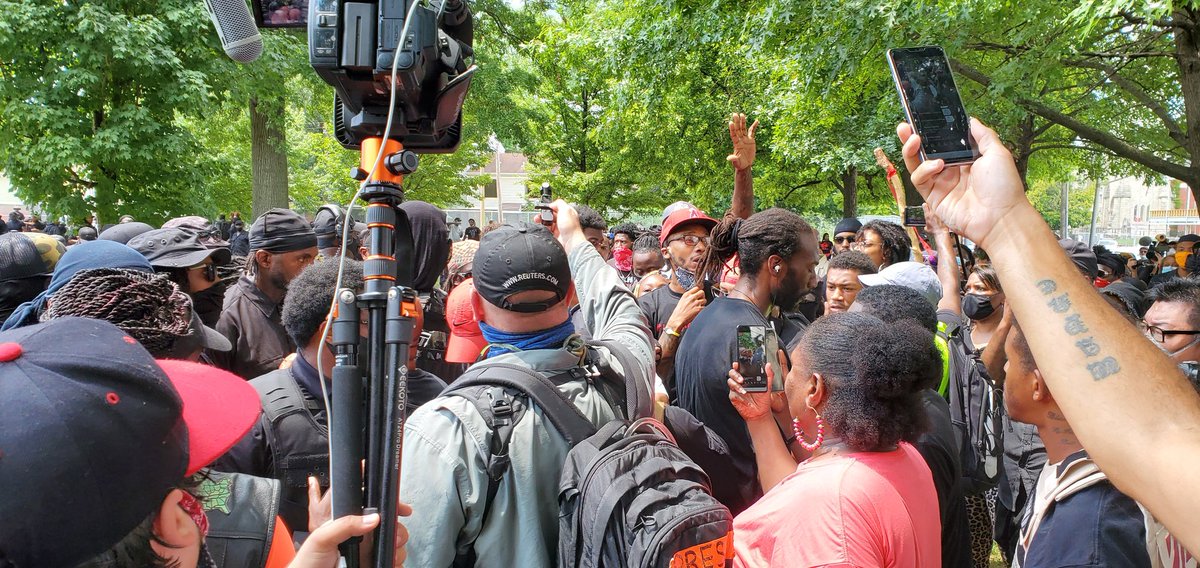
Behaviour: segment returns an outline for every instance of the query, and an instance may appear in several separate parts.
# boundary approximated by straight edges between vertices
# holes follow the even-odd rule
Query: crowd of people
[[[971,123],[983,156],[968,169],[918,159],[919,140],[906,124],[898,128],[912,182],[926,200],[926,226],[917,231],[881,220],[842,219],[823,236],[799,214],[779,208],[753,210],[754,125],[735,114],[730,124],[734,195],[728,212],[715,217],[685,201],[668,205],[655,226],[613,225],[587,205],[554,202],[552,222],[475,226],[418,200],[400,204],[412,234],[412,347],[408,361],[399,520],[370,515],[331,518],[329,402],[335,357],[327,333],[337,285],[361,289],[370,228],[334,204],[309,215],[271,208],[246,228],[240,217],[178,217],[157,228],[127,217],[98,231],[88,221],[70,234],[15,210],[0,242],[0,566],[337,567],[339,543],[397,521],[396,566],[478,566],[627,565],[635,555],[654,566],[784,566],[987,567],[994,547],[1012,567],[1104,566],[1195,567],[1200,541],[1192,465],[1200,453],[1200,258],[1192,251],[1200,235],[1145,239],[1139,256],[1057,239],[1025,198],[1012,157],[989,128]],[[676,459],[647,458],[610,483],[635,497],[607,493],[579,522],[568,504],[589,499],[589,485],[567,483],[593,439],[653,424]],[[675,550],[633,535],[668,533],[642,504],[670,493],[650,468],[668,464],[678,491],[708,505],[706,531],[679,523],[670,538],[696,544]],[[779,348],[747,367],[739,359],[739,329],[757,328]]]

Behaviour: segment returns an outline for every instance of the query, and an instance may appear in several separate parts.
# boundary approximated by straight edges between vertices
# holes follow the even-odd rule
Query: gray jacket
[[[481,526],[488,488],[486,461],[492,433],[472,403],[459,396],[440,396],[418,409],[405,424],[400,499],[413,507],[414,515],[404,520],[410,536],[407,546],[408,564],[426,567],[449,567],[458,553],[468,551],[474,542],[478,566],[553,566],[557,549],[559,476],[569,447],[534,403],[513,430],[510,445],[511,467],[501,481],[485,526]],[[583,243],[567,254],[586,327],[594,339],[620,342],[643,364],[635,369],[621,369],[641,383],[648,397],[653,396],[653,353],[648,325],[633,296],[590,244]],[[510,353],[488,359],[476,365],[499,363],[519,364],[552,375],[580,365],[582,341],[574,339],[564,348]],[[559,389],[598,427],[619,415],[598,390],[584,381],[564,383]],[[621,368],[619,360],[600,348],[615,369]]]

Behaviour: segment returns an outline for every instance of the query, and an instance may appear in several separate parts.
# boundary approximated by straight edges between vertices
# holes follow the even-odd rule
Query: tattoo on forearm
[[[1056,314],[1068,314],[1064,320],[1064,330],[1068,335],[1077,336],[1086,333],[1088,329],[1078,313],[1072,313],[1072,303],[1067,292],[1052,296],[1057,290],[1057,284],[1053,280],[1045,279],[1035,284],[1044,295],[1050,297],[1047,304]],[[1086,368],[1096,381],[1102,380],[1120,371],[1120,365],[1113,357],[1109,356],[1087,364]],[[1078,339],[1074,344],[1087,358],[1094,358],[1101,355],[1102,349],[1095,341],[1093,337],[1089,336]]]

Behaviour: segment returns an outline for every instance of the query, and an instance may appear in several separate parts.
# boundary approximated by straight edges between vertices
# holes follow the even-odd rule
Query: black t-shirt
[[[464,231],[464,235],[466,239],[480,241],[481,233],[481,229],[476,226],[468,226]]]
[[[962,475],[960,459],[959,436],[952,424],[948,404],[935,390],[927,389],[922,392],[923,407],[930,422],[930,429],[919,438],[915,446],[924,459],[931,472],[938,498],[942,525],[942,566],[947,567],[971,566],[970,538],[963,485],[959,481]]]
[[[727,443],[730,455],[728,462],[707,472],[712,480],[714,496],[736,515],[750,506],[762,495],[753,448],[745,422],[731,404],[728,397],[727,374],[736,358],[736,334],[738,325],[767,325],[768,321],[755,305],[743,300],[731,298],[717,298],[701,311],[684,335],[676,355],[675,366],[675,383],[679,406],[690,412]],[[787,320],[775,326],[778,331],[782,325],[788,328],[788,337],[795,340],[794,321]],[[785,334],[777,331],[782,346],[788,344]]]
[[[682,293],[675,293],[668,284],[641,296],[638,301],[639,305],[647,319],[655,339],[659,338],[677,305],[682,297]]]

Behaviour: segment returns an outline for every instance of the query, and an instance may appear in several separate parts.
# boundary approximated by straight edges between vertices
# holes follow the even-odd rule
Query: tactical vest
[[[319,409],[315,402],[307,399],[289,369],[280,369],[249,381],[259,394],[266,423],[265,433],[267,443],[272,452],[274,475],[282,484],[281,516],[293,532],[306,532],[308,527],[307,477],[316,476],[323,490],[329,487],[328,429],[313,418]]]
[[[280,494],[280,485],[278,481],[244,474],[207,471],[207,477],[195,492],[202,498],[205,513],[209,521],[209,531],[205,540],[206,548],[217,566],[223,568],[260,568],[266,564],[276,528],[275,524]]]

